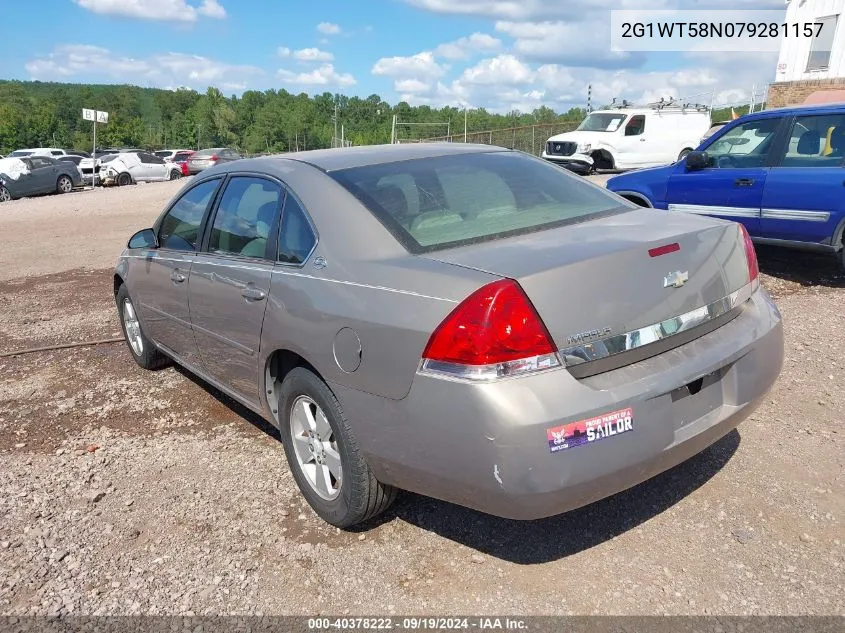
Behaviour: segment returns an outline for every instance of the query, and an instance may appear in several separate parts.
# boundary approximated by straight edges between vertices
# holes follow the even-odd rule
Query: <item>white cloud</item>
[[[201,6],[197,9],[198,13],[210,18],[219,19],[225,18],[227,14],[223,6],[216,0],[204,0]]]
[[[518,85],[532,82],[535,73],[525,64],[510,54],[504,54],[493,58],[483,60],[473,67],[465,69],[459,81],[471,84],[510,85]]]
[[[108,15],[146,20],[180,22],[195,22],[200,15],[221,20],[226,17],[226,11],[218,0],[203,0],[198,6],[190,4],[185,0],[73,0],[82,8],[101,15]]]
[[[24,65],[31,78],[41,80],[60,79],[81,76],[88,80],[100,79],[161,87],[184,86],[202,90],[212,85],[228,90],[241,90],[247,87],[249,78],[260,77],[264,71],[254,66],[228,64],[202,56],[179,53],[164,53],[142,58],[123,56],[101,47],[88,45],[59,45],[47,56],[33,59]]]
[[[323,51],[317,48],[305,48],[293,52],[292,55],[295,59],[305,62],[328,62],[333,60],[334,58],[333,54],[327,51]]]
[[[351,74],[345,73],[338,73],[332,64],[324,64],[319,67],[309,72],[297,73],[284,69],[280,69],[277,73],[278,78],[283,82],[288,84],[302,86],[327,86],[348,87],[356,84],[357,82]]]
[[[763,86],[773,78],[777,54],[743,55],[741,64],[737,64],[736,55],[719,53],[698,54],[690,53],[678,56],[679,69],[647,72],[629,68],[612,71],[600,71],[590,68],[551,63],[536,65],[525,62],[510,54],[503,54],[483,60],[465,70],[453,80],[432,82],[412,81],[410,77],[395,77],[394,87],[400,99],[415,105],[484,107],[494,112],[506,112],[517,109],[526,113],[544,105],[559,111],[586,105],[587,86],[592,84],[593,107],[610,103],[614,97],[627,99],[635,103],[647,103],[663,97],[672,97],[705,104],[710,103],[711,96],[716,107],[749,99],[752,85]]]
[[[486,34],[476,32],[469,36],[460,38],[454,41],[442,44],[433,51],[435,55],[449,59],[465,59],[469,57],[474,53],[488,53],[498,51],[502,44],[501,40]]]
[[[394,89],[400,93],[420,93],[429,91],[431,89],[431,85],[416,79],[404,79],[398,80],[394,83]]]
[[[317,31],[323,34],[328,35],[335,35],[340,34],[341,30],[340,26],[334,23],[326,22],[321,22],[316,26]]]
[[[496,30],[514,39],[513,53],[525,60],[556,63],[597,68],[616,68],[641,66],[647,57],[644,53],[615,52],[610,50],[610,28],[609,19],[596,19],[591,21],[577,22],[554,21],[534,22],[521,22],[499,21],[495,24]]]
[[[279,47],[277,50],[277,55],[284,58],[286,57],[290,57],[292,53],[291,49],[287,47]]]
[[[405,79],[410,78],[424,80],[436,79],[447,73],[448,67],[440,64],[436,61],[432,52],[424,51],[412,56],[405,57],[397,56],[378,59],[371,72],[376,75]]]

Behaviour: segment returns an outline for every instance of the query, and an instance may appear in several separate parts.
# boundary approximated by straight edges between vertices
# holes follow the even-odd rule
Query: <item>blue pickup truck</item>
[[[756,243],[777,245],[833,253],[845,270],[843,235],[845,228],[845,104],[774,109],[739,117],[702,142],[698,149],[672,165],[626,173],[609,179],[607,188],[638,204],[677,213],[693,213],[718,217],[742,223]]]

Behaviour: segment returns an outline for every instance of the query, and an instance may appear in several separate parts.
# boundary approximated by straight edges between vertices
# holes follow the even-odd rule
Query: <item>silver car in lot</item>
[[[531,519],[558,514],[626,489],[691,457],[733,429],[752,412],[779,375],[783,353],[781,316],[759,281],[756,255],[743,227],[726,221],[641,208],[539,159],[517,152],[467,144],[422,144],[323,150],[244,160],[208,169],[182,189],[151,228],[136,232],[120,257],[113,277],[117,307],[131,354],[142,367],[153,369],[175,361],[277,426],[292,473],[309,504],[327,522],[346,528],[385,510],[402,488],[510,518]]]

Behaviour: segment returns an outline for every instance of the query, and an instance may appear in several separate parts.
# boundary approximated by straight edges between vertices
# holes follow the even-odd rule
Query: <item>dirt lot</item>
[[[690,461],[627,492],[560,517],[531,523],[511,522],[405,493],[386,516],[356,532],[342,532],[324,525],[300,499],[273,428],[178,368],[146,373],[136,366],[122,343],[0,358],[0,614],[216,614],[426,614],[844,614],[845,494],[843,487],[845,392],[845,280],[828,259],[764,248],[760,253],[764,284],[776,298],[785,318],[787,355],[782,377],[761,408],[736,431]],[[119,335],[109,267],[131,231],[149,224],[180,185],[168,183],[13,202],[0,207],[0,352]]]

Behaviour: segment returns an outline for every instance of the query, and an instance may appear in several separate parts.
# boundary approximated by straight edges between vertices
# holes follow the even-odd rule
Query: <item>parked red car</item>
[[[179,165],[183,176],[186,177],[190,175],[188,169],[187,162],[190,157],[196,152],[192,151],[181,151],[176,153],[173,157],[171,161],[172,162]]]

